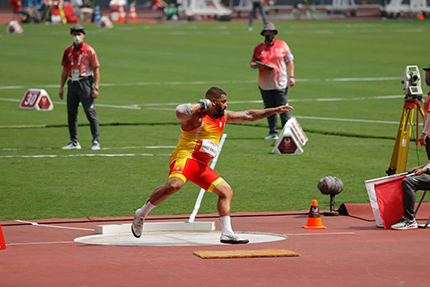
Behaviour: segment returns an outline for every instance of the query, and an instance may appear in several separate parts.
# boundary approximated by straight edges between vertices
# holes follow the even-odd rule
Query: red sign
[[[23,109],[49,110],[53,110],[53,104],[49,97],[49,96],[45,90],[41,89],[30,89],[28,90],[27,90],[22,101],[21,100],[20,108]]]
[[[20,108],[25,109],[34,109],[37,101],[40,95],[41,91],[39,90],[28,90],[24,96],[24,97],[20,105]]]
[[[292,137],[283,137],[278,147],[280,153],[284,154],[285,153],[293,153],[297,150],[297,146],[295,142]]]
[[[49,109],[50,105],[51,105],[48,97],[44,95],[45,96],[41,96],[39,101],[38,105],[40,109]]]

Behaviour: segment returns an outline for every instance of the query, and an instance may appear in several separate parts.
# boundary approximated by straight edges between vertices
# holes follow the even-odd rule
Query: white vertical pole
[[[200,192],[196,201],[194,209],[190,217],[188,222],[194,222],[194,220],[200,207],[205,191],[203,188],[200,191]],[[224,143],[227,136],[227,134],[223,134],[222,136],[219,144],[217,156],[212,160],[212,162],[210,166],[213,170],[214,169],[222,149]]]

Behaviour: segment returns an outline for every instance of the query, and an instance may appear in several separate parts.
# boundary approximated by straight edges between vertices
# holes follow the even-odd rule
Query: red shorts
[[[185,158],[174,161],[171,165],[170,168],[169,178],[173,177],[177,177],[181,178],[185,182],[189,180],[207,191],[212,192],[213,188],[223,180],[215,171],[206,164],[197,161],[191,158]]]

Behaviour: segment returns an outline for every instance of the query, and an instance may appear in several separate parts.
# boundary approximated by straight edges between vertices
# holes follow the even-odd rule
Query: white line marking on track
[[[79,230],[90,231],[94,231],[94,229],[85,228],[69,227],[55,225],[41,224],[35,222],[19,220],[15,220],[15,221],[23,223],[27,223],[32,225],[35,226],[46,227],[55,228],[64,229]]]
[[[33,245],[39,245],[56,244],[67,244],[76,243],[73,241],[54,241],[52,242],[36,242],[18,243],[8,243],[5,245],[10,246],[16,246]]]
[[[288,236],[312,236],[329,235],[353,235],[356,233],[354,232],[336,232],[332,233],[311,233],[293,234],[285,234]]]

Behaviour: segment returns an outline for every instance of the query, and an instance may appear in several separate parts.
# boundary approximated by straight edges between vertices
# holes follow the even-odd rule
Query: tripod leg
[[[397,173],[402,173],[406,171],[407,160],[408,156],[410,140],[410,138],[412,131],[413,120],[414,108],[411,108],[407,114],[407,118],[402,136],[401,137],[401,144],[399,147],[399,152],[397,164]]]
[[[402,115],[397,134],[394,148],[389,168],[387,171],[388,175],[405,172],[406,168],[407,160],[409,149],[410,136],[412,131],[413,117],[415,105],[415,101],[405,101],[402,114]]]
[[[405,107],[404,106],[397,133],[394,147],[392,155],[390,164],[388,170],[385,172],[389,175],[392,175],[396,173],[397,162],[398,160],[399,148],[401,140],[401,137],[404,131],[404,124],[406,120],[407,111]]]
[[[64,10],[63,9],[63,4],[60,2],[59,1],[58,8],[62,21],[63,24],[67,24],[67,21]]]
[[[42,23],[45,23],[46,22],[48,17],[49,17],[49,15],[51,12],[53,4],[51,4],[46,11],[46,12],[43,18]]]

